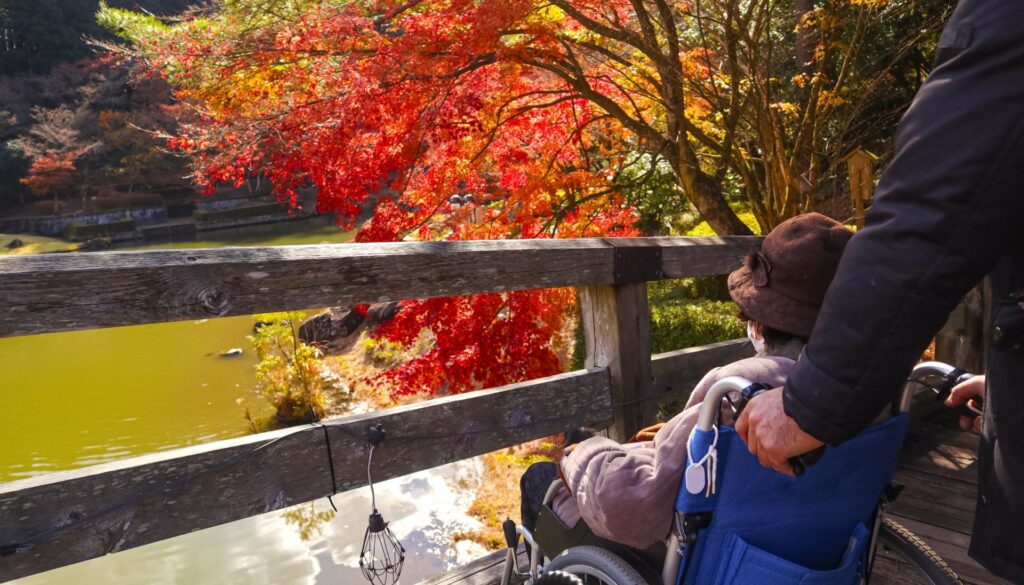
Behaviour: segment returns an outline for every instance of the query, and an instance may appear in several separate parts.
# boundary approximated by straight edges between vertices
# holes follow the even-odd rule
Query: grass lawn
[[[0,255],[31,254],[65,252],[73,251],[78,249],[78,244],[71,243],[60,239],[33,235],[13,234],[6,234],[0,233]],[[12,249],[7,247],[10,242],[15,239],[19,240],[24,244],[20,247]]]

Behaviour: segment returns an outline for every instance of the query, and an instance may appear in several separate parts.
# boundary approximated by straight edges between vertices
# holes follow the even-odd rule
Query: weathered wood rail
[[[580,425],[608,426],[613,437],[624,438],[652,419],[657,403],[682,398],[709,368],[751,354],[746,341],[728,342],[651,356],[646,281],[727,273],[739,265],[742,256],[757,245],[757,238],[646,238],[365,244],[0,257],[0,337],[418,298],[555,287],[577,287],[587,342],[586,370],[301,427],[212,443],[0,484],[0,553],[0,581],[6,581],[322,497],[333,493],[330,456],[338,492],[365,485],[366,427],[380,421],[389,432],[375,460],[388,462],[375,472],[382,479],[422,470],[546,436]]]

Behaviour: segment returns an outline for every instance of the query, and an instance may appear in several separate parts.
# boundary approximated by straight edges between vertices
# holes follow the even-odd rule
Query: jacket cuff
[[[849,421],[843,421],[841,414],[834,412],[828,407],[832,404],[843,403],[842,399],[855,393],[855,389],[836,380],[817,367],[804,351],[784,385],[783,402],[784,412],[797,423],[802,430],[820,441],[835,446],[857,435],[860,429],[849,425]]]

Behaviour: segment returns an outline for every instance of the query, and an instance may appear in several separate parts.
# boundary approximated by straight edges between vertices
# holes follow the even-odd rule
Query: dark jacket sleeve
[[[1018,30],[1024,19],[1024,2],[1002,2],[998,0],[963,0],[939,40],[941,62],[926,81],[900,125],[893,159],[881,178],[866,226],[849,243],[805,352],[787,382],[784,393],[784,410],[809,434],[836,445],[861,431],[890,401],[932,337],[962,296],[988,272],[1016,239],[1024,238],[1024,36]]]

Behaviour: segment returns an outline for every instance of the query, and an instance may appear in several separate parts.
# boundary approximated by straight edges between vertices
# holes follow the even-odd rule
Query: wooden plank
[[[269,312],[506,290],[555,287],[612,280],[611,247],[598,239],[573,240],[529,240],[360,244],[46,255],[0,257],[0,304],[6,308],[0,316],[0,337],[56,331]]]
[[[218,442],[76,470],[0,484],[0,546],[20,544],[30,549],[0,558],[0,582],[13,579],[330,495],[332,486],[324,433],[325,429],[330,439],[338,492],[366,485],[366,429],[373,423],[383,423],[388,437],[374,454],[374,479],[382,480],[445,464],[557,433],[575,425],[605,425],[611,420],[610,382],[607,370],[574,372],[509,386],[464,394],[378,412],[327,421],[324,427],[307,426]]]
[[[893,519],[912,531],[937,552],[964,581],[981,585],[1010,585],[1008,582],[993,575],[968,556],[967,552],[970,539],[970,535],[934,526],[930,524],[892,514]]]
[[[697,383],[712,369],[754,355],[753,349],[748,339],[738,339],[658,354],[652,357],[653,387],[653,398],[659,403],[686,400]]]
[[[931,581],[919,573],[915,567],[898,555],[882,547],[877,547],[869,585],[931,585]]]
[[[0,337],[83,329],[389,301],[514,290],[613,283],[614,239],[576,239],[572,240],[529,240],[430,242],[177,250],[51,255],[23,255],[0,257]],[[631,246],[662,247],[665,276],[672,277],[729,272],[754,238],[653,238],[627,240]]]
[[[579,289],[580,306],[587,350],[585,363],[588,368],[607,368],[610,374],[612,397],[615,406],[614,419],[609,429],[609,437],[622,442],[655,419],[656,405],[652,400],[650,321],[646,282],[633,284],[592,286]]]
[[[939,425],[923,420],[917,420],[912,426],[900,458],[900,467],[971,484],[977,484],[977,457],[979,437],[975,434],[966,432],[952,426],[952,422],[945,425]]]
[[[661,246],[663,273],[664,278],[679,278],[693,276],[702,276],[727,273],[741,266],[744,256],[758,248],[763,237],[749,237],[731,236],[726,237],[656,238],[645,238]]]
[[[895,483],[906,487],[891,509],[891,513],[970,535],[973,526],[977,485],[933,474],[906,468],[899,468],[894,478]]]
[[[994,576],[968,556],[967,551],[973,526],[974,502],[976,495],[976,462],[979,435],[958,429],[948,411],[928,397],[928,393],[922,393],[923,399],[915,402],[915,415],[894,482],[906,485],[904,492],[890,509],[889,515],[919,536],[944,558],[966,583],[978,585],[1004,585],[1008,582]],[[907,568],[889,563],[884,570],[891,573],[892,578],[898,580]]]

